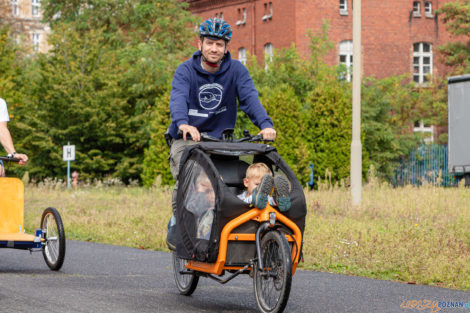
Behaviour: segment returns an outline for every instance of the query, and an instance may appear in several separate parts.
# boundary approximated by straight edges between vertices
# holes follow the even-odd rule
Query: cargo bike
[[[282,312],[287,304],[290,292],[292,279],[302,253],[302,238],[305,225],[306,207],[303,189],[292,171],[272,146],[268,144],[256,143],[263,139],[259,136],[252,136],[245,130],[243,138],[235,140],[229,130],[221,141],[202,134],[202,142],[186,148],[182,156],[178,180],[179,184],[176,205],[176,220],[178,241],[173,256],[174,277],[179,292],[184,295],[191,295],[195,290],[201,277],[207,277],[224,284],[241,274],[247,274],[253,278],[254,294],[260,312]],[[243,181],[247,167],[255,162],[263,162],[271,169],[273,176],[282,175],[289,181],[290,189],[291,207],[288,211],[280,212],[277,207],[267,204],[266,208],[260,209],[244,202],[237,197],[244,189]],[[200,182],[206,180],[205,190],[200,190]]]
[[[55,208],[49,207],[44,210],[41,219],[40,228],[36,230],[34,235],[26,233],[24,227],[24,186],[21,180],[16,178],[0,177],[0,248],[9,248],[27,250],[31,252],[42,251],[47,266],[52,270],[57,271],[62,267],[65,256],[66,245],[64,228],[60,214]],[[4,163],[9,162],[19,162],[19,159],[8,157],[0,157],[0,161]]]

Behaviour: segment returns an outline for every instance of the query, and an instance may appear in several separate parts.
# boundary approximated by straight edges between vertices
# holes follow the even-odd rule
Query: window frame
[[[416,17],[421,17],[421,5],[420,1],[413,1],[413,10],[412,8],[413,16]]]
[[[18,0],[10,0],[11,12],[13,16],[17,16],[19,15],[19,11]]]
[[[425,4],[424,8],[425,16],[428,17],[432,18],[433,16],[432,2],[430,1],[426,1]]]
[[[265,70],[267,70],[270,63],[272,63],[273,59],[274,51],[274,47],[272,43],[270,42],[269,42],[264,45],[264,54],[265,66]]]
[[[39,17],[40,15],[40,0],[33,0],[31,1],[32,11],[31,10],[32,17]]]
[[[352,80],[353,58],[353,41],[351,40],[344,40],[339,43],[338,56],[338,58],[339,64],[344,64],[346,67],[345,79],[349,82]],[[342,56],[346,57],[345,58],[345,62],[341,61]]]
[[[339,11],[340,15],[348,15],[348,5],[347,0],[339,0]]]
[[[269,14],[265,14],[262,18],[262,22],[263,21],[271,20],[273,16],[273,6],[272,2],[269,2]],[[268,9],[268,3],[264,3],[265,11],[265,13]]]
[[[245,47],[240,47],[238,50],[238,60],[244,65],[246,65],[247,59],[247,51]]]
[[[41,34],[39,33],[32,33],[32,43],[33,51],[36,52],[40,52],[40,44]]]
[[[247,17],[247,13],[246,8],[239,8],[238,11],[238,16],[243,18],[241,19],[236,22],[236,26],[245,25],[246,23]]]
[[[428,83],[426,76],[430,75],[432,78],[433,72],[433,57],[432,44],[427,42],[414,42],[413,45],[412,71],[413,80],[416,84],[423,85],[427,85]],[[424,51],[427,44],[428,48],[429,46],[429,51]],[[427,60],[425,59],[428,58],[429,63],[423,63]],[[429,68],[427,72],[424,71],[427,66]],[[418,48],[416,51],[416,44]],[[416,73],[416,69],[418,70]]]

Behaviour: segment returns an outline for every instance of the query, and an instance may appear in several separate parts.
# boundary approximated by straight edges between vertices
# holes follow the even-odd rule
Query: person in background
[[[20,160],[19,164],[24,165],[28,162],[28,158],[26,154],[17,153],[15,150],[12,138],[7,126],[9,120],[9,116],[6,103],[4,99],[0,98],[0,142],[3,147],[7,152],[7,156],[11,158],[16,158]],[[0,177],[5,176],[5,171],[2,163],[0,160]]]

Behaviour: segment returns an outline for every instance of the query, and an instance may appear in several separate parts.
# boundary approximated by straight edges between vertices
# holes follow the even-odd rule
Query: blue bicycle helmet
[[[211,37],[219,39],[224,39],[228,43],[231,39],[232,35],[232,31],[230,25],[222,19],[216,18],[210,18],[199,25],[199,33],[200,37]]]

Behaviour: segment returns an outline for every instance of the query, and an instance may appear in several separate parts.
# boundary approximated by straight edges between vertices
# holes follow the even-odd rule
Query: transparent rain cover
[[[191,164],[188,164],[190,169],[186,173],[188,176],[184,179],[187,184],[186,191],[184,195],[184,205],[185,209],[193,214],[196,227],[196,238],[199,239],[209,240],[210,238],[212,226],[214,218],[215,200],[215,194],[213,186],[203,167],[198,163],[196,161],[190,160]]]

